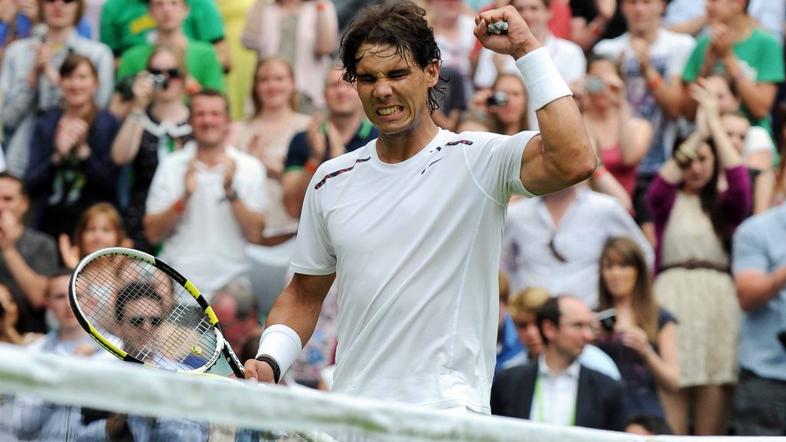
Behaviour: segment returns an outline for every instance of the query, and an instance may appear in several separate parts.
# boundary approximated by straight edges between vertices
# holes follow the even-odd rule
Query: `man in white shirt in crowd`
[[[598,55],[621,61],[621,67],[628,101],[635,115],[645,119],[652,124],[654,131],[649,151],[639,164],[633,200],[636,219],[654,243],[654,230],[644,200],[646,190],[664,162],[670,157],[671,149],[677,134],[677,120],[681,113],[682,85],[682,72],[695,44],[694,39],[689,35],[672,32],[662,27],[662,16],[667,0],[622,0],[621,9],[628,26],[628,32],[616,38],[599,41],[592,51]]]
[[[514,57],[535,102],[542,133],[524,132],[511,136],[477,132],[458,134],[439,129],[429,115],[435,108],[434,90],[439,78],[439,51],[422,9],[408,0],[369,7],[360,12],[344,36],[341,54],[346,80],[355,84],[367,117],[379,129],[380,137],[361,148],[323,163],[315,174],[306,193],[292,266],[295,276],[271,310],[256,359],[245,362],[246,377],[273,383],[285,373],[313,332],[324,297],[335,279],[339,290],[338,343],[333,391],[363,397],[398,401],[421,406],[488,413],[490,385],[494,369],[498,314],[498,262],[506,205],[512,194],[541,194],[556,191],[588,178],[598,163],[570,91],[544,49],[513,6],[489,11],[476,18],[475,34],[485,47]],[[498,22],[506,22],[509,28],[501,34]]]
[[[599,265],[603,245],[608,238],[618,236],[629,236],[638,243],[650,265],[655,261],[652,247],[629,213],[613,197],[593,191],[582,185],[541,197],[518,201],[509,207],[502,248],[502,270],[509,276],[513,293],[529,287],[543,287],[553,294],[566,293],[574,294],[591,307],[597,306]]]
[[[603,374],[585,366],[578,359],[584,348],[594,337],[595,318],[591,310],[580,300],[571,296],[564,295],[549,299],[537,312],[537,323],[545,347],[537,360],[527,365],[513,367],[499,373],[494,381],[491,398],[492,414],[527,419],[538,422],[559,425],[577,426],[616,431],[622,431],[626,423],[622,384]]]
[[[586,69],[586,60],[583,52],[578,45],[570,41],[556,37],[549,31],[548,24],[551,18],[551,13],[549,8],[550,0],[510,0],[509,4],[515,7],[530,28],[535,38],[543,44],[565,82],[572,84],[584,76]],[[474,79],[474,83],[477,88],[484,89],[492,87],[499,73],[510,73],[519,74],[515,61],[510,57],[495,52],[485,47],[480,53]],[[537,130],[538,122],[535,113],[536,109],[528,105],[528,122],[531,130]]]
[[[163,244],[160,258],[188,277],[209,298],[211,294],[232,280],[247,275],[250,266],[245,250],[245,244],[259,242],[264,224],[263,212],[265,205],[265,169],[257,159],[225,143],[230,124],[226,97],[215,91],[203,90],[191,97],[191,123],[194,140],[165,159],[157,168],[149,191],[144,222],[146,235],[151,244]]]

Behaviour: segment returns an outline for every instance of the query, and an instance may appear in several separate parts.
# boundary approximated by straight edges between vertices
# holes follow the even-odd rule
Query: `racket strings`
[[[161,368],[173,370],[191,370],[204,366],[213,357],[218,344],[214,330],[205,314],[188,291],[165,273],[149,263],[120,255],[112,256],[100,256],[90,263],[77,275],[75,283],[75,299],[84,317],[111,343],[135,358]]]

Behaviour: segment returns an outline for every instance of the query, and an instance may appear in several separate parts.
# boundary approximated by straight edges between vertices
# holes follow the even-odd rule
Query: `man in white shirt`
[[[622,0],[621,9],[628,26],[628,32],[616,38],[599,41],[593,50],[594,54],[616,60],[620,60],[628,102],[636,116],[646,119],[652,124],[654,131],[648,152],[638,165],[638,173],[633,201],[637,221],[641,224],[649,223],[650,219],[644,200],[646,190],[662,165],[671,156],[671,149],[677,134],[677,120],[679,116],[682,96],[682,72],[695,44],[694,39],[689,35],[672,32],[662,27],[662,17],[666,0]]]
[[[337,362],[333,390],[341,393],[445,409],[459,409],[487,413],[491,378],[494,370],[498,312],[498,261],[507,201],[514,194],[540,194],[556,191],[587,178],[595,168],[597,161],[573,99],[546,52],[513,7],[487,11],[477,18],[475,34],[485,47],[515,57],[526,82],[534,92],[529,99],[538,104],[541,133],[525,132],[510,136],[476,132],[457,134],[438,129],[430,116],[439,75],[439,51],[422,9],[412,2],[389,2],[362,10],[344,36],[341,54],[346,80],[354,82],[368,118],[381,131],[378,139],[359,149],[321,164],[306,193],[292,266],[295,276],[271,310],[256,359],[245,362],[246,377],[266,382],[279,381],[313,331],[325,294],[336,279],[339,301]],[[507,32],[499,33],[500,21],[508,22]]]
[[[577,360],[584,348],[594,337],[595,318],[591,310],[577,298],[565,295],[548,300],[537,312],[538,327],[544,343],[544,350],[535,362],[525,366],[518,366],[503,371],[494,380],[491,399],[492,412],[496,415],[522,418],[555,425],[579,426],[607,430],[622,431],[626,423],[622,385],[608,376],[584,366]]]
[[[553,294],[570,293],[580,298],[591,307],[597,306],[599,265],[603,245],[608,238],[618,236],[628,236],[635,240],[642,249],[650,266],[654,261],[654,255],[650,244],[631,216],[614,198],[591,190],[585,186],[579,186],[538,198],[523,200],[512,204],[508,212],[502,248],[502,270],[509,276],[513,293],[529,287],[543,287]]]
[[[165,159],[158,167],[149,190],[144,221],[146,235],[151,244],[163,243],[160,258],[188,277],[209,298],[211,294],[229,282],[246,274],[250,267],[245,252],[245,244],[259,242],[264,224],[263,212],[265,205],[265,169],[257,159],[225,143],[230,123],[226,98],[218,92],[204,90],[191,97],[191,123],[194,140]]]
[[[551,13],[549,8],[550,0],[512,0],[508,3],[515,7],[527,24],[538,41],[542,42],[565,82],[571,84],[583,77],[586,70],[586,60],[583,52],[578,45],[570,41],[556,37],[550,33],[548,26],[551,17]],[[487,48],[483,48],[480,52],[474,78],[475,87],[483,89],[492,87],[499,73],[509,73],[520,74],[513,59],[502,54],[498,54]],[[532,106],[528,106],[528,122],[531,130],[537,130],[538,126],[535,110]]]

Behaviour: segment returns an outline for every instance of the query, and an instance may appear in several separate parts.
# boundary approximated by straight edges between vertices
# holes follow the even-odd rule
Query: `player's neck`
[[[418,126],[404,132],[393,134],[380,134],[377,144],[377,153],[380,160],[386,163],[392,164],[402,162],[414,156],[419,152],[435,137],[439,129],[428,114],[420,122]]]

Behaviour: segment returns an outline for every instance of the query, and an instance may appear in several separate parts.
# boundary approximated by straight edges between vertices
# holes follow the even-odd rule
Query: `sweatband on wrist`
[[[265,355],[274,359],[279,366],[281,375],[285,374],[289,368],[296,359],[302,349],[302,344],[299,335],[291,328],[282,324],[275,324],[266,328],[260,337],[259,348],[255,358]]]
[[[529,96],[529,100],[535,111],[539,110],[554,100],[567,96],[571,96],[572,92],[563,79],[550,57],[545,47],[541,47],[524,55],[516,61],[516,65],[523,77]]]

